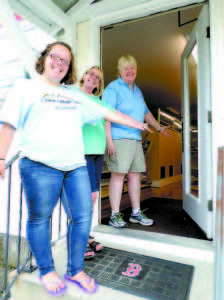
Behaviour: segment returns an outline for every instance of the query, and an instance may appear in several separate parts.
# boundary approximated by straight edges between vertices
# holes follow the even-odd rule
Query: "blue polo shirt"
[[[119,111],[141,122],[145,121],[144,120],[144,116],[150,111],[147,107],[142,94],[139,88],[134,84],[134,90],[132,90],[124,80],[120,78],[110,83],[104,91],[102,96],[102,100],[109,105]],[[111,123],[111,127],[112,139],[127,139],[140,140],[142,139],[141,134],[141,130],[132,128],[122,125],[114,123]]]

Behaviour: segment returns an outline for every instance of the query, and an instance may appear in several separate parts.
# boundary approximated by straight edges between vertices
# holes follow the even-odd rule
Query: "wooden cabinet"
[[[154,131],[152,134],[148,134],[147,138],[150,142],[150,144],[146,154],[146,158],[147,172],[146,171],[147,182],[150,182],[152,187],[159,187],[164,186],[171,183],[177,182],[182,180],[182,130],[181,121],[177,117],[170,115],[166,112],[158,111],[158,120],[162,126],[169,126],[170,137],[164,136],[158,132]]]

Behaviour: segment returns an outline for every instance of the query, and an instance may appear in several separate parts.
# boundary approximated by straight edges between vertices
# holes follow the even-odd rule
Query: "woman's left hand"
[[[162,127],[161,128],[160,133],[165,136],[169,137],[170,135],[169,130],[168,132],[169,126],[164,126]]]

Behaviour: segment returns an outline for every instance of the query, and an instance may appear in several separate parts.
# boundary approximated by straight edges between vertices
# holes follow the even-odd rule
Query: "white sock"
[[[111,216],[112,215],[113,216],[118,213],[119,213],[119,210],[112,210]]]
[[[140,210],[140,208],[134,208],[136,209],[132,209],[132,214],[134,215],[138,215]]]

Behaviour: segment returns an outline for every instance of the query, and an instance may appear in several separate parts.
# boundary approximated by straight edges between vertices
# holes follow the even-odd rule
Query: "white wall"
[[[77,48],[76,59],[77,74],[78,80],[82,75],[90,66],[90,54],[91,50],[90,43],[90,21],[86,21],[81,23],[77,24],[77,40],[76,45],[77,43],[76,50]]]
[[[223,122],[224,116],[224,92],[223,85],[224,63],[224,1],[220,0],[210,0],[210,11],[211,33],[211,89],[212,111],[212,138],[213,160],[213,166],[214,182],[213,191],[214,199],[216,199],[217,169],[218,147],[224,147],[224,137],[223,132],[224,126]]]

